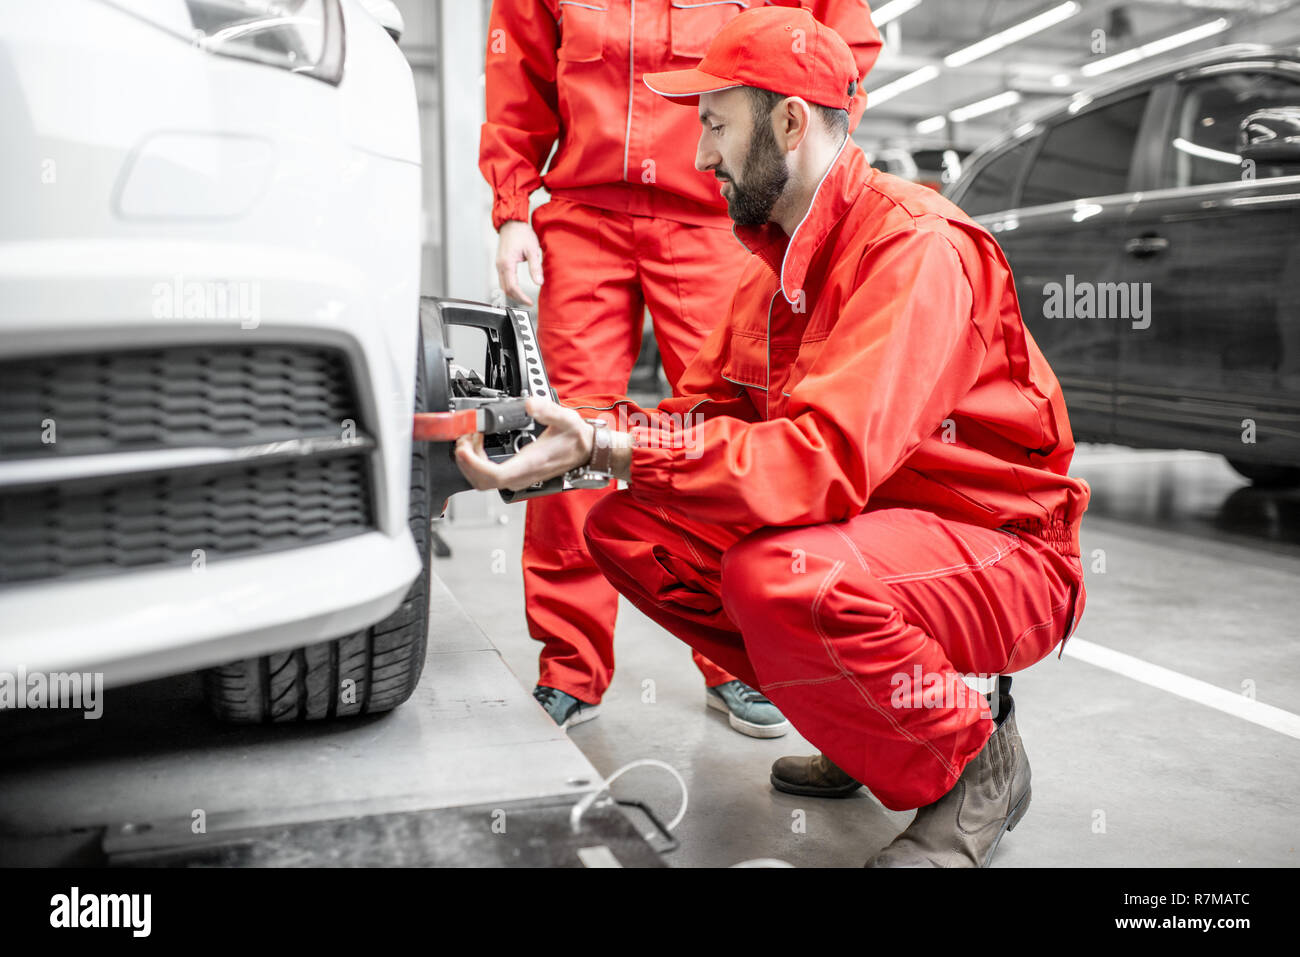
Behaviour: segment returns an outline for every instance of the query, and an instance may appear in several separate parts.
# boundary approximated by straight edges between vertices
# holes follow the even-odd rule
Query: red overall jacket
[[[860,149],[848,141],[822,181],[806,216],[789,239],[777,224],[735,230],[754,256],[741,278],[727,319],[717,326],[679,382],[681,394],[647,413],[618,396],[589,396],[564,402],[578,409],[603,409],[614,425],[639,424],[625,413],[646,414],[649,427],[636,427],[629,488],[633,496],[703,522],[766,526],[793,526],[844,520],[867,510],[896,507],[920,508],[961,521],[1037,535],[1065,555],[1079,555],[1078,528],[1089,498],[1088,484],[1067,474],[1074,444],[1060,385],[1023,323],[1009,266],[991,234],[933,191],[872,169]]]
[[[493,223],[498,230],[505,220],[529,220],[529,196],[544,183],[552,195],[604,209],[704,225],[727,225],[725,206],[713,175],[695,170],[693,145],[699,137],[698,112],[665,100],[642,83],[642,74],[696,66],[715,33],[740,11],[772,3],[754,0],[494,0],[490,19],[486,61],[486,120],[480,136],[480,170],[494,192]],[[882,44],[866,0],[778,0],[777,5],[804,7],[819,20],[837,31],[849,45],[863,78],[875,63]],[[861,88],[850,116],[855,126],[866,100]]]

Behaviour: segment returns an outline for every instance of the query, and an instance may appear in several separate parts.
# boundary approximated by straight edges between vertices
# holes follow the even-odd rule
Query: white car
[[[292,720],[388,710],[410,696],[425,657],[429,526],[428,447],[410,441],[416,397],[422,176],[416,98],[410,67],[373,9],[398,32],[396,7],[378,0],[41,0],[0,4],[0,530],[0,674],[102,673],[108,686],[203,668],[214,712],[232,721]]]

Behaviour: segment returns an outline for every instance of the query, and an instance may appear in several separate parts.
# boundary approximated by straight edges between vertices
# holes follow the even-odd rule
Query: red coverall
[[[486,74],[487,119],[480,140],[480,169],[494,191],[493,224],[529,218],[529,195],[544,183],[553,198],[532,215],[546,270],[538,307],[539,338],[550,378],[559,396],[624,392],[640,345],[643,313],[649,306],[666,376],[674,389],[687,362],[727,311],[735,283],[749,256],[735,240],[714,176],[694,170],[692,151],[682,148],[699,137],[696,112],[666,102],[642,83],[643,73],[691,67],[702,57],[712,36],[732,17],[764,0],[689,2],[662,0],[495,0],[489,26]],[[581,532],[587,512],[609,489],[537,499],[528,503],[522,564],[530,635],[543,643],[539,682],[591,703],[599,702],[612,677],[617,595],[590,559]],[[881,45],[866,0],[784,0],[783,5],[804,7],[848,41],[863,77],[874,63]],[[697,653],[695,659],[710,687],[732,679]],[[860,92],[850,119],[856,124],[866,97]],[[544,177],[540,174],[558,139],[558,146]]]
[[[995,728],[983,695],[965,693],[957,674],[1016,672],[1043,658],[1070,633],[1085,604],[1077,531],[1090,489],[1066,473],[1075,447],[1059,384],[1022,322],[1010,269],[991,235],[938,194],[871,169],[860,149],[848,142],[840,152],[792,239],[774,224],[735,231],[753,252],[726,320],[714,330],[679,382],[679,394],[648,413],[646,426],[635,428],[630,486],[598,504],[584,529],[591,553],[610,581],[648,616],[769,697],[812,744],[894,810],[920,807],[944,795]],[[580,410],[625,404],[618,396],[592,396],[564,403]]]

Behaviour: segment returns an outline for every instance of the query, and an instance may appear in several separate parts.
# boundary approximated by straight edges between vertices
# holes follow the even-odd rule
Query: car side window
[[[983,165],[975,174],[961,197],[959,205],[971,218],[1012,208],[1015,204],[1014,190],[1026,158],[1035,139],[1028,139],[1013,146]]]
[[[1149,94],[1144,92],[1065,120],[1050,128],[1027,176],[1020,203],[1022,207],[1034,206],[1126,192],[1135,146]]]
[[[1280,106],[1300,106],[1300,83],[1288,77],[1264,72],[1233,72],[1188,81],[1180,86],[1180,95],[1170,139],[1165,148],[1164,185],[1178,187],[1205,185],[1240,180],[1243,176],[1242,160],[1238,154],[1238,132],[1241,121],[1257,110]],[[1257,178],[1295,173],[1294,166],[1260,165],[1250,173]]]

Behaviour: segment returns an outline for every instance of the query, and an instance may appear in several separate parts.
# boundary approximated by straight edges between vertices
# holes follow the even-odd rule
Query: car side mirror
[[[395,41],[399,41],[404,29],[404,18],[393,0],[360,0],[362,6],[389,34]]]
[[[1238,153],[1243,161],[1253,161],[1258,164],[1279,164],[1300,163],[1300,106],[1278,106],[1255,111],[1244,118],[1239,125],[1238,136]]]

